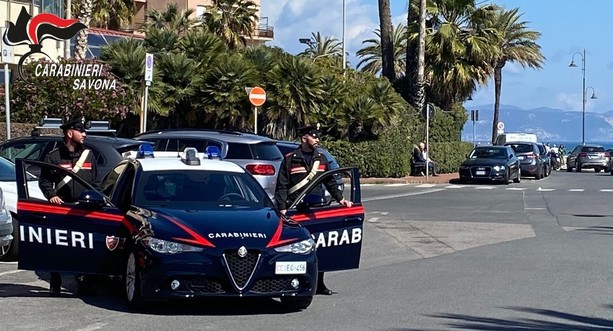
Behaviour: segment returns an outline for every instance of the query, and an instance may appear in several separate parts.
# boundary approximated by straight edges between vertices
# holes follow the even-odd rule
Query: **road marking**
[[[507,188],[504,190],[515,191],[523,191],[528,189],[526,188]]]
[[[421,195],[442,191],[446,190],[443,188],[439,188],[441,189],[435,189],[427,190],[420,192],[403,193],[403,194],[390,195],[377,197],[368,198],[364,198],[363,197],[362,202],[374,201],[390,199],[403,197]]]
[[[390,214],[388,213],[390,212],[381,212],[380,214],[385,216],[386,215]]]
[[[361,184],[360,186],[362,187],[375,186],[376,184],[369,183],[367,184]]]
[[[0,273],[0,277],[3,276],[7,275],[21,272],[26,271],[24,270],[12,270],[10,271],[2,272]]]
[[[495,188],[491,186],[478,186],[480,187],[475,187],[475,189],[480,190],[491,190]]]
[[[546,192],[554,191],[556,189],[544,189],[540,187],[537,189],[537,191]]]
[[[613,189],[602,189],[598,191],[605,192],[613,192]]]
[[[546,210],[546,208],[538,207],[531,208],[527,207],[523,208],[526,210]]]
[[[107,323],[98,322],[89,325],[83,328],[79,329],[76,330],[81,331],[90,331],[97,330],[101,329],[107,325],[109,324]]]
[[[405,183],[396,183],[394,184],[388,184],[384,186],[389,187],[393,187],[406,186],[410,184]]]
[[[374,223],[378,221],[379,219],[378,217],[374,217],[369,219],[365,220],[368,222]]]
[[[454,189],[464,188],[468,186],[462,185],[448,185],[450,186],[446,186],[445,188]]]
[[[583,189],[568,189],[568,192],[582,192],[585,190]]]
[[[16,261],[12,261],[8,262],[0,262],[0,265],[17,265],[18,262]]]
[[[430,188],[436,186],[436,184],[421,184],[414,187],[418,188]]]

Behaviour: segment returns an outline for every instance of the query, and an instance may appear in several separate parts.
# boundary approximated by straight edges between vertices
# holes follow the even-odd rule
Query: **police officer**
[[[284,216],[288,207],[297,197],[306,186],[319,175],[328,169],[328,161],[325,156],[318,151],[317,148],[319,141],[320,133],[313,125],[297,129],[301,139],[301,145],[295,150],[285,155],[280,167],[275,194],[275,200],[278,208]],[[330,178],[324,182],[325,186],[335,200],[346,207],[352,207],[352,202],[343,198],[342,192],[339,189],[334,178],[331,175]],[[324,285],[323,272],[318,274],[317,294],[330,295],[334,293]]]
[[[97,187],[96,174],[96,166],[94,156],[91,150],[84,148],[83,143],[86,137],[86,131],[85,127],[80,119],[74,119],[60,126],[63,131],[64,138],[62,143],[55,149],[49,152],[45,159],[47,163],[54,164],[74,173],[87,182]],[[43,168],[39,180],[39,186],[45,197],[53,204],[63,204],[67,202],[76,202],[80,193],[86,189],[83,186],[77,183],[69,177],[59,171],[47,168]],[[61,289],[61,277],[59,273],[51,273],[50,288],[50,295],[55,296],[59,296]],[[85,276],[77,276],[78,289],[80,294],[93,294],[93,290],[85,281]]]

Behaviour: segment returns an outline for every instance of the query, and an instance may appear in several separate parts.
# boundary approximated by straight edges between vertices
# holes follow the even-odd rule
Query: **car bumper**
[[[605,160],[591,160],[587,159],[589,160],[580,160],[579,163],[582,169],[583,168],[591,168],[595,167],[608,168],[609,166],[609,162]]]
[[[13,239],[12,232],[13,234],[13,227],[11,214],[4,211],[0,215],[0,246],[6,246],[10,244]]]
[[[539,169],[538,165],[534,164],[523,165],[523,163],[520,167],[522,174],[536,175],[538,173]]]
[[[461,180],[472,180],[476,181],[480,180],[495,181],[505,181],[507,174],[507,170],[499,170],[497,171],[492,168],[486,167],[485,170],[476,170],[475,167],[466,169],[460,168],[459,172],[459,176]],[[478,171],[484,171],[482,172],[476,172]]]
[[[151,265],[143,269],[141,276],[141,292],[144,298],[155,300],[159,299],[209,297],[254,297],[313,296],[317,279],[317,269],[316,254],[312,253],[308,255],[285,255],[268,259],[263,256],[255,268],[252,276],[242,289],[237,288],[236,279],[232,277],[222,258],[216,257],[186,261],[185,259],[176,259],[154,258]],[[275,262],[306,261],[307,269],[305,274],[285,275],[275,274]],[[171,284],[175,279],[180,285],[175,289],[171,289]],[[298,280],[299,286],[295,289],[291,284],[294,279]],[[196,255],[202,258],[202,253]]]

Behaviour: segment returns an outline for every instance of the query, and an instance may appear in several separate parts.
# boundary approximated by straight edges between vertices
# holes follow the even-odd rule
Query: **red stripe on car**
[[[349,216],[361,214],[364,214],[364,206],[355,206],[353,207],[336,209],[332,210],[324,210],[315,212],[311,214],[296,214],[290,217],[295,221],[298,222],[328,218],[333,217]]]

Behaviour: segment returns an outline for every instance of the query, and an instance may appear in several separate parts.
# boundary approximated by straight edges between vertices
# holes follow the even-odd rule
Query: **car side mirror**
[[[465,158],[469,158],[469,154],[465,154]]]
[[[302,200],[302,201],[298,206],[299,209],[306,209],[314,207],[322,207],[328,205],[329,203],[328,198],[327,200],[325,196],[322,196],[314,194],[310,194],[305,196]]]
[[[96,191],[92,190],[86,190],[79,195],[78,200],[79,204],[91,207],[100,208],[105,205],[105,200],[104,196],[100,193]]]
[[[509,155],[509,159],[511,159],[515,156],[512,154],[511,154]]]

